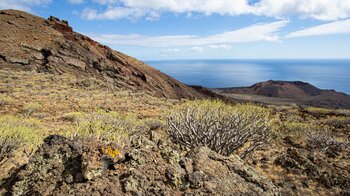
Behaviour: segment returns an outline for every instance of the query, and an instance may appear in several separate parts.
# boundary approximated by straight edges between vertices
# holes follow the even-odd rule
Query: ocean
[[[146,63],[186,84],[193,85],[199,85],[210,88],[235,87],[249,86],[256,83],[269,80],[302,81],[310,83],[315,86],[322,89],[333,89],[340,92],[350,94],[350,59],[346,60],[170,60],[146,61]]]

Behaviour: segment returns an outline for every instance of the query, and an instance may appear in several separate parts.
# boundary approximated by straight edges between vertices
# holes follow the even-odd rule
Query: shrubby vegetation
[[[156,98],[141,92],[137,92],[130,90],[118,89],[114,89],[97,79],[86,78],[66,73],[59,75],[55,75],[44,73],[38,73],[34,72],[5,69],[0,69],[0,105],[3,114],[21,114],[33,117],[41,114],[45,114],[45,119],[49,121],[61,116],[66,113],[79,112],[91,113],[100,109],[108,111],[114,111],[135,113],[139,116],[145,117],[158,118],[163,115],[162,111],[166,111],[170,107],[179,101]],[[58,128],[53,131],[58,131],[61,126],[65,126],[66,121],[60,121],[55,123]]]
[[[38,112],[42,107],[42,105],[38,103],[34,102],[32,103],[26,104],[23,109],[25,115],[28,116],[29,116],[35,112]]]
[[[83,118],[86,114],[79,112],[68,112],[70,113],[66,113],[61,116],[60,119],[66,122],[78,122],[79,120],[79,119]]]
[[[312,116],[315,116],[319,117],[323,115],[323,119],[322,120],[318,119],[314,120],[309,119],[305,122],[293,121],[285,121],[281,123],[280,130],[281,130],[280,135],[283,138],[289,136],[299,141],[305,141],[306,146],[309,150],[326,151],[339,152],[344,149],[349,147],[349,142],[347,142],[343,135],[337,136],[336,132],[345,128],[350,124],[349,118],[347,117],[329,115],[331,116],[324,116],[326,114],[333,114],[336,110],[325,109],[319,108],[312,108]]]
[[[115,90],[93,81],[79,79],[74,75],[64,74],[60,75],[15,71],[0,69],[0,164],[2,168],[7,167],[8,163],[22,164],[23,150],[30,156],[49,134],[61,134],[75,140],[90,141],[98,140],[105,143],[100,150],[111,158],[122,156],[128,149],[129,142],[133,139],[133,146],[145,144],[136,139],[138,134],[142,134],[158,145],[164,159],[169,161],[172,165],[182,162],[183,151],[166,141],[161,141],[167,137],[166,130],[170,134],[171,138],[185,148],[191,148],[199,146],[206,146],[225,155],[235,152],[243,157],[249,154],[245,161],[252,164],[268,177],[277,183],[281,183],[289,187],[298,186],[307,181],[312,182],[307,185],[311,191],[317,190],[314,186],[320,187],[315,180],[305,178],[303,170],[299,170],[303,175],[286,175],[285,170],[272,164],[278,157],[285,156],[297,161],[290,165],[293,170],[304,165],[296,159],[305,157],[299,161],[308,160],[316,160],[315,164],[322,175],[326,171],[324,179],[331,180],[336,179],[337,183],[341,183],[343,171],[347,172],[349,149],[350,109],[331,109],[308,107],[272,105],[269,109],[247,104],[230,105],[219,101],[197,101],[160,99],[141,93],[136,93],[129,90]],[[176,185],[181,184],[182,176],[175,173],[169,173],[170,181]],[[263,150],[248,154],[255,149],[267,142],[271,138]],[[288,156],[288,149],[294,149],[293,152],[298,152],[297,156]],[[340,168],[341,173],[335,173]]]
[[[333,127],[337,129],[341,129],[346,127],[349,123],[350,125],[350,118],[348,117],[332,117],[325,120],[325,122],[326,125]]]
[[[318,118],[320,118],[324,117],[328,115],[330,116],[335,115],[350,116],[350,110],[348,109],[335,109],[321,108],[313,107],[309,107],[305,109],[305,110],[312,115]]]
[[[344,149],[350,147],[349,142],[343,141],[338,141],[334,134],[329,128],[325,127],[323,129],[316,131],[309,132],[306,136],[307,144],[308,149],[313,150],[326,151],[330,151],[334,153],[338,153]]]
[[[14,101],[13,100],[11,97],[5,96],[0,94],[0,107],[4,106]]]
[[[142,121],[135,116],[131,114],[123,114],[116,112],[108,112],[101,110],[90,114],[78,113],[67,115],[64,117],[76,121],[76,125],[69,129],[63,132],[64,135],[69,137],[73,139],[88,140],[97,140],[102,141],[108,143],[115,142],[121,145],[128,145],[131,136],[143,132],[146,128]]]
[[[288,135],[292,136],[296,138],[304,138],[306,137],[308,133],[315,132],[317,132],[320,128],[320,127],[310,122],[299,122],[289,121],[285,121],[286,122],[283,122],[281,127],[282,131],[281,134],[284,135]]]
[[[332,135],[331,131],[327,129],[325,129],[321,130],[308,132],[306,136],[308,144],[309,149],[326,150],[333,145],[337,143],[334,136]]]
[[[178,105],[169,113],[168,122],[168,132],[175,142],[187,147],[206,146],[215,151],[224,155],[229,155],[239,149],[245,148],[241,151],[240,156],[244,157],[248,154],[268,141],[270,133],[270,114],[269,110],[261,107],[248,104],[242,104],[232,105],[226,104],[220,101],[212,101],[206,100],[204,101],[191,101]]]
[[[15,151],[23,147],[25,147],[27,155],[29,155],[42,143],[43,139],[47,136],[47,132],[43,129],[42,129],[40,125],[40,121],[33,119],[27,119],[9,115],[0,116],[0,163],[4,159],[12,156]]]

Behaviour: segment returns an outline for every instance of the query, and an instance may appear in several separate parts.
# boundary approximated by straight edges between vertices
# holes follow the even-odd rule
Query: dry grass
[[[160,119],[162,122],[163,112],[179,101],[155,98],[143,93],[135,93],[127,90],[111,88],[107,86],[99,80],[79,78],[74,75],[65,74],[57,75],[25,71],[5,69],[0,69],[0,141],[3,150],[2,153],[4,157],[10,156],[16,150],[26,145],[31,147],[27,149],[34,149],[41,144],[43,138],[49,134],[61,134],[75,139],[78,138],[83,140],[96,139],[107,143],[116,142],[123,146],[127,145],[132,135],[143,132],[151,127],[160,127],[159,123],[151,123],[153,119]]]
[[[348,117],[338,117],[332,116],[334,117],[330,117],[324,120],[325,124],[336,129],[341,129],[347,127],[350,123],[350,118]]]
[[[4,159],[12,156],[13,153],[18,149],[23,147],[26,149],[26,153],[29,155],[41,144],[43,140],[48,134],[42,126],[40,121],[36,119],[28,118],[23,118],[16,116],[8,115],[0,116],[0,163]]]
[[[142,134],[150,128],[145,124],[143,120],[138,119],[135,115],[131,114],[122,114],[115,112],[108,112],[100,110],[100,111],[95,112],[87,114],[81,113],[71,113],[64,116],[70,120],[74,119],[74,125],[64,130],[62,130],[60,134],[72,139],[77,140],[101,141],[108,144],[113,142],[123,146],[128,146],[132,136]]]
[[[30,117],[40,119],[41,124],[51,133],[55,133],[74,128],[77,122],[81,120],[84,115],[93,114],[97,111],[104,111],[115,112],[121,114],[130,113],[134,114],[136,118],[145,119],[158,119],[163,122],[167,117],[164,112],[173,106],[179,103],[186,102],[186,100],[179,101],[155,98],[142,93],[137,93],[121,89],[114,89],[107,86],[99,80],[93,78],[89,79],[79,78],[74,75],[65,74],[59,75],[4,69],[0,69],[0,115],[19,115],[23,117]],[[338,110],[319,108],[306,108],[304,113],[296,106],[289,106],[269,106],[275,115],[270,117],[272,124],[271,128],[273,135],[284,134],[291,134],[296,136],[300,136],[307,132],[313,131],[319,129],[320,125],[324,124],[329,127],[347,129],[349,122],[349,118],[337,116],[347,116],[350,112],[347,110]]]
[[[184,107],[205,106],[205,102],[198,101],[194,102],[170,100],[155,98],[142,93],[137,93],[121,89],[113,89],[96,79],[82,79],[75,76],[66,74],[60,75],[0,69],[0,143],[7,147],[2,147],[4,157],[10,156],[14,150],[30,146],[28,154],[39,145],[47,134],[61,134],[71,137],[85,140],[96,139],[107,143],[116,142],[123,146],[127,146],[133,135],[153,130],[163,133],[162,137],[166,138],[166,121],[169,110],[175,106],[175,110]],[[281,153],[285,151],[286,146],[282,140],[287,136],[292,136],[298,143],[307,142],[307,134],[312,133],[317,134],[325,128],[331,130],[332,135],[337,142],[347,142],[350,135],[350,110],[341,110],[318,108],[300,108],[296,106],[271,106],[257,110],[257,106],[251,105],[238,105],[237,108],[229,107],[222,103],[218,103],[217,107],[226,107],[225,111],[236,109],[251,111],[263,111],[262,113],[268,114],[270,131],[273,137],[262,150],[256,150],[247,161],[257,159],[258,164],[254,166],[267,177],[278,182],[284,183],[289,180],[299,184],[303,181],[303,176],[286,174],[283,168],[273,165],[273,160]],[[313,193],[326,190],[318,185],[313,181],[309,181],[309,188],[303,189],[302,193]],[[344,154],[331,160],[339,165],[348,165],[348,159],[341,158]],[[268,163],[258,162],[263,158],[268,158]]]
[[[92,113],[99,110],[123,113],[127,112],[135,114],[139,118],[158,118],[163,115],[163,112],[179,101],[173,100],[160,99],[141,93],[136,93],[121,89],[115,89],[107,87],[104,83],[96,79],[82,79],[70,74],[55,75],[42,73],[4,69],[0,69],[0,93],[0,110],[0,114],[20,115],[42,119],[42,123],[52,132],[58,131],[67,124],[67,118],[75,118],[68,115],[79,112],[84,113]]]
[[[322,108],[314,107],[305,108],[307,109],[305,110],[310,114],[317,118],[321,118],[327,116],[332,116],[336,115],[345,116],[350,116],[350,110],[346,109],[334,109]]]

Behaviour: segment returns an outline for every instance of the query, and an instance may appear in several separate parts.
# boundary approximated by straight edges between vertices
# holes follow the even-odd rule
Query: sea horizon
[[[175,59],[177,58],[171,59],[173,58],[165,59],[144,59],[140,58],[139,60],[143,62],[147,62],[162,61],[182,61],[201,60],[349,60],[350,62],[350,58],[207,58],[209,59],[203,58],[193,58],[185,59],[187,58],[179,59]]]
[[[350,59],[269,59],[183,59],[148,60],[144,62],[186,84],[191,85],[198,85],[210,88],[216,88],[239,87],[250,86],[256,83],[270,80],[293,81],[300,81],[307,82],[321,89],[334,90],[348,94],[350,94]]]

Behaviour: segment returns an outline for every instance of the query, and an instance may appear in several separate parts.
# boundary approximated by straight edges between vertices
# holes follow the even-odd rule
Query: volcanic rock
[[[138,139],[129,152],[125,153],[125,158],[114,160],[109,155],[106,168],[105,155],[98,144],[88,144],[70,140],[61,136],[49,136],[44,143],[31,158],[27,165],[17,169],[0,187],[5,189],[5,194],[20,195],[67,195],[74,194],[83,195],[87,193],[94,195],[180,195],[184,194],[191,195],[229,195],[233,194],[240,195],[278,195],[280,191],[271,181],[261,175],[254,169],[246,164],[237,156],[226,157],[216,153],[205,147],[196,148],[183,155],[168,146],[160,146],[144,137]]]
[[[0,13],[0,69],[5,67],[16,69],[35,70],[39,72],[45,72],[53,74],[69,73],[81,77],[91,77],[103,80],[114,88],[145,92],[153,96],[180,99],[181,98],[203,98],[207,96],[205,95],[138,60],[109,48],[95,41],[84,35],[74,32],[72,27],[69,26],[67,21],[61,20],[55,17],[51,16],[47,20],[21,11],[11,10],[2,10]]]

